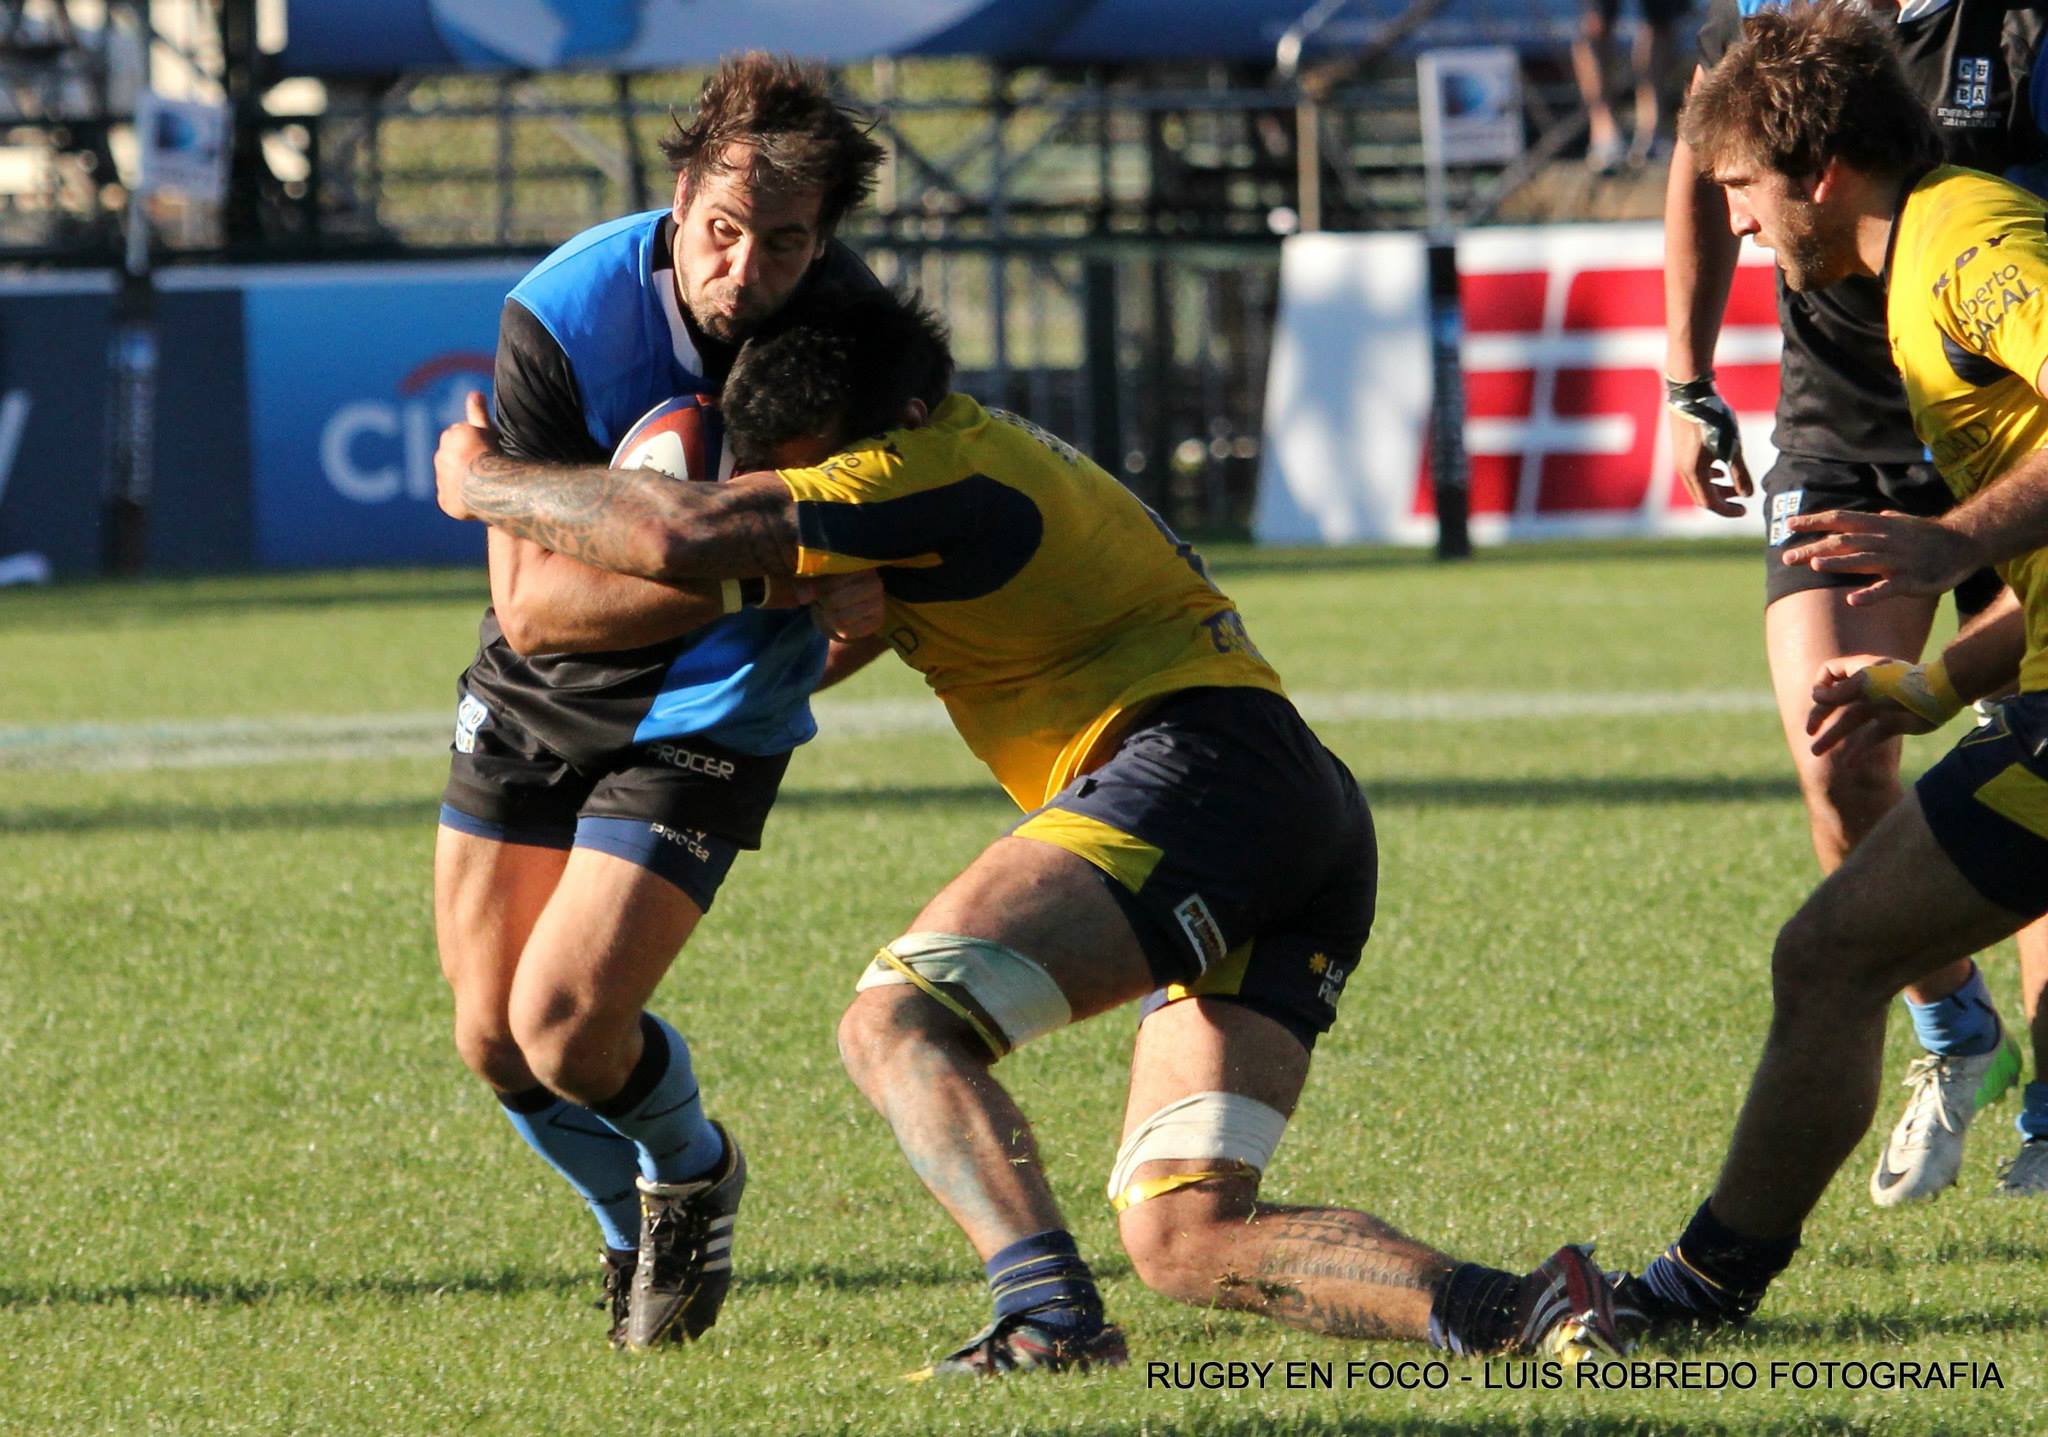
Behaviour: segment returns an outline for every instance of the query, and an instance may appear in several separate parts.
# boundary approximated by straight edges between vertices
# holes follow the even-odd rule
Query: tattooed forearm
[[[536,463],[493,453],[478,456],[463,474],[462,501],[478,519],[596,568],[658,580],[792,575],[795,558],[794,506],[785,487],[771,475],[753,475],[725,484],[678,482],[656,472]]]

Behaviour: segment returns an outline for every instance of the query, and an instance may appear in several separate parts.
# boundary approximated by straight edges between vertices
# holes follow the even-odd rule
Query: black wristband
[[[1716,396],[1715,372],[1710,369],[1692,379],[1680,382],[1667,377],[1662,378],[1667,403],[1689,402]]]

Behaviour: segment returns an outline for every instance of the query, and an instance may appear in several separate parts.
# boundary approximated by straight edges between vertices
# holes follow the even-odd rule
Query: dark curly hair
[[[745,168],[752,185],[767,190],[818,190],[821,194],[820,231],[830,235],[842,218],[872,193],[885,151],[870,135],[874,121],[833,100],[824,72],[787,57],[753,51],[725,58],[703,87],[688,125],[678,117],[659,145],[674,172],[685,177],[693,193],[707,179],[737,172],[725,155],[736,142],[751,148]]]
[[[1729,160],[1746,159],[1798,180],[1815,177],[1837,157],[1871,175],[1903,174],[1942,159],[1942,144],[1932,119],[1904,73],[1888,22],[1876,19],[1859,4],[1820,0],[1761,11],[1743,22],[1743,36],[1695,86],[1682,111],[1678,130],[1707,175]]]
[[[763,465],[778,447],[791,439],[824,436],[844,442],[876,435],[899,425],[912,398],[934,409],[950,392],[954,363],[944,323],[915,297],[877,289],[770,327],[743,345],[728,376],[720,402],[729,447],[742,467]]]

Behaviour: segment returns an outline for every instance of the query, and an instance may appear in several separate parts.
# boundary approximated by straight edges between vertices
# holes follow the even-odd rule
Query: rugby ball
[[[680,480],[715,481],[728,476],[723,450],[723,427],[715,401],[709,395],[680,395],[655,406],[632,425],[615,448],[610,462],[613,469],[652,469]]]

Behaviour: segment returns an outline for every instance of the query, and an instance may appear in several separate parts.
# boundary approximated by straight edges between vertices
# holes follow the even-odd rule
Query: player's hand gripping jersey
[[[1918,434],[1958,499],[1966,498],[2048,444],[2048,408],[2034,387],[2048,354],[2048,205],[2025,190],[1975,171],[1945,166],[1928,173],[1911,188],[1895,225],[1887,274],[1887,313],[1892,355],[1903,378]],[[2001,574],[2026,607],[2027,645],[2020,686],[2028,693],[2048,688],[2048,560],[2039,550],[2001,565]]]
[[[1232,603],[1209,582],[1198,557],[1112,477],[1067,444],[1022,419],[955,393],[919,429],[892,431],[812,468],[780,471],[797,503],[800,576],[880,569],[888,599],[885,634],[944,701],[960,734],[1022,809],[1034,809],[1065,786],[1147,701],[1177,690],[1207,686],[1283,691],[1279,678],[1252,644]]]

